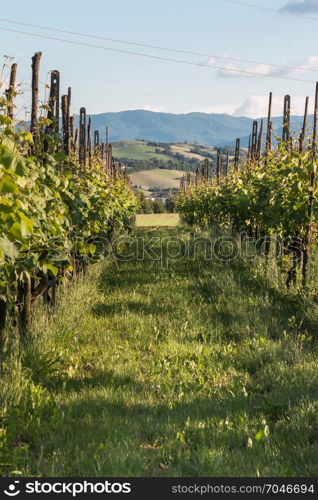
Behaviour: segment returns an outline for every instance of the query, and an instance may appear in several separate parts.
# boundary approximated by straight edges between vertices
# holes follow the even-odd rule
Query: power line
[[[1,27],[0,30],[32,36],[39,38],[68,43],[75,45],[84,46],[92,48],[96,48],[113,52],[132,55],[158,60],[166,61],[194,66],[198,66],[238,73],[246,74],[250,76],[257,76],[288,80],[314,84],[316,81],[291,77],[287,77],[276,75],[236,69],[207,64],[203,63],[199,63],[171,58],[164,57],[119,49],[81,42],[44,35]]]
[[[249,7],[265,11],[277,13],[275,14],[283,14],[298,17],[315,21],[318,21],[318,18],[295,13],[289,12],[282,10],[278,10],[271,8],[266,7],[252,4],[236,0],[223,0],[226,2],[235,4],[247,7]]]
[[[317,69],[301,66],[295,66],[264,62],[235,57],[224,56],[180,49],[175,49],[170,47],[166,47],[138,42],[112,38],[97,35],[93,35],[85,33],[54,28],[46,26],[15,21],[3,18],[0,18],[0,21],[39,29],[80,36],[88,38],[104,40],[122,44],[132,45],[171,52],[183,54],[207,57],[251,64],[262,64],[275,67],[293,70],[305,70],[311,72],[318,72],[318,67]]]

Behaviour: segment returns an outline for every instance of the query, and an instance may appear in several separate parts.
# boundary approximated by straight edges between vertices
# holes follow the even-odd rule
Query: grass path
[[[183,259],[168,265],[147,258],[99,265],[76,287],[67,291],[61,299],[54,317],[48,321],[42,318],[35,326],[36,339],[24,355],[24,368],[17,366],[11,377],[11,396],[17,410],[12,409],[8,435],[19,432],[19,441],[9,453],[11,464],[6,473],[15,475],[72,476],[316,476],[318,461],[318,384],[315,307],[271,287],[261,275],[246,268],[243,263]],[[188,238],[181,228],[149,232],[139,229],[136,234],[148,238],[180,234]],[[160,244],[160,240],[153,239],[153,249]]]
[[[149,214],[137,214],[136,219],[136,223],[137,227],[157,227],[155,226],[162,227],[172,227],[177,226],[180,222],[180,218],[179,214],[175,213],[166,213],[156,214],[153,213]]]

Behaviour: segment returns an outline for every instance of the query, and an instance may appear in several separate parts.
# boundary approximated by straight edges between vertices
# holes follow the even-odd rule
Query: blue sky
[[[60,69],[63,91],[70,85],[73,90],[72,112],[77,113],[80,106],[85,106],[90,113],[136,109],[146,109],[177,113],[195,111],[223,113],[250,116],[265,116],[268,91],[274,91],[274,114],[281,115],[282,95],[291,93],[293,111],[301,114],[305,96],[314,94],[314,83],[271,78],[272,72],[286,77],[317,81],[318,72],[303,70],[280,70],[264,64],[250,64],[183,54],[178,54],[58,33],[10,24],[0,20],[0,27],[20,30],[115,48],[186,60],[198,65],[188,65],[156,60],[34,37],[0,30],[0,55],[13,55],[18,63],[18,78],[24,92],[19,101],[21,119],[24,112],[21,107],[30,105],[29,83],[31,56],[37,50],[43,51],[41,66],[41,95],[44,100],[44,86],[49,69]],[[244,0],[249,4],[317,17],[317,21],[309,19],[247,7],[222,0],[162,0],[157,2],[149,0],[95,0],[91,2],[80,0],[55,0],[54,4],[37,0],[27,2],[16,0],[13,3],[5,2],[0,9],[2,18],[72,31],[198,52],[252,60],[268,63],[308,67],[318,70],[317,44],[313,43],[318,27],[318,0]],[[201,66],[201,63],[263,73],[262,77],[246,76]]]

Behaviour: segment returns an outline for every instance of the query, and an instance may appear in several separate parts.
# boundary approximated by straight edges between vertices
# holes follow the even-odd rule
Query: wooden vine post
[[[309,98],[307,95],[305,103],[305,108],[303,122],[302,130],[299,137],[299,152],[302,153],[304,149],[304,143],[306,135],[307,124],[308,114],[308,110]]]
[[[18,290],[18,299],[19,319],[20,323],[19,325],[20,329],[20,333],[22,337],[26,337],[30,329],[31,323],[31,300],[32,296],[31,291],[31,279],[30,274],[26,272],[22,282],[19,283]]]
[[[76,152],[76,149],[78,141],[79,133],[79,129],[77,128],[75,129],[74,138],[74,152]]]
[[[90,168],[92,165],[92,140],[91,135],[92,121],[91,116],[89,116],[87,130],[87,144],[88,162]]]
[[[247,156],[247,162],[248,164],[251,159],[251,134],[249,137],[248,147]]]
[[[282,137],[282,141],[286,143],[290,141],[290,118],[291,100],[290,95],[286,95],[284,98],[283,122]],[[290,144],[287,144],[288,149],[290,148]]]
[[[49,107],[47,117],[52,123],[48,126],[49,132],[53,131],[58,132],[59,128],[59,82],[60,76],[59,71],[55,70],[51,70],[51,80],[49,100]]]
[[[32,84],[31,91],[32,96],[31,107],[31,121],[30,130],[35,139],[38,134],[38,106],[39,84],[39,75],[40,63],[42,52],[36,52],[32,58],[32,81],[31,86]]]
[[[67,144],[67,153],[65,154],[69,155],[70,151],[70,138],[72,137],[71,132],[71,118],[70,114],[71,106],[71,87],[68,88],[67,101],[67,111],[66,115],[67,129],[66,146]]]
[[[0,299],[0,356],[3,349],[6,338],[6,329],[7,309],[7,301],[2,299]]]
[[[79,161],[81,168],[81,170],[85,169],[86,165],[86,109],[82,106],[80,109],[80,113],[79,134]]]
[[[71,135],[70,130],[71,123],[70,116],[70,106],[71,94],[71,90],[69,87],[67,95],[63,95],[61,100],[62,118],[63,139],[64,151],[66,155],[69,155],[70,149],[70,139]]]
[[[240,140],[238,137],[236,140],[235,150],[234,167],[235,171],[238,171],[240,155]]]
[[[9,87],[5,92],[5,93],[7,100],[7,114],[10,119],[13,120],[13,110],[14,108],[13,103],[13,99],[15,95],[16,74],[17,69],[17,65],[18,64],[14,63],[11,65],[10,76]]]
[[[199,176],[199,168],[197,165],[195,175],[195,186],[198,186]]]
[[[97,152],[97,147],[98,149],[100,139],[99,138],[99,132],[100,131],[96,130],[94,132],[94,151],[95,153],[95,148]]]
[[[258,123],[255,119],[253,122],[252,134],[251,139],[251,159],[253,163],[257,158],[257,152],[258,132]]]
[[[318,106],[318,81],[316,84],[315,98],[314,119],[313,129],[312,148],[312,167],[310,175],[310,182],[307,213],[308,219],[304,240],[303,247],[303,254],[302,277],[302,282],[303,286],[306,286],[308,277],[308,261],[309,257],[310,247],[312,228],[312,223],[314,202],[316,182],[316,166],[317,134]]]
[[[229,150],[227,150],[227,153],[225,167],[225,176],[227,176],[229,171]]]
[[[25,273],[22,281],[19,281],[18,288],[18,303],[20,332],[22,336],[25,336],[29,331],[31,323],[31,279],[29,273]],[[41,52],[36,52],[32,58],[32,75],[31,92],[32,96],[31,111],[31,119],[30,130],[33,135],[34,140],[34,144],[32,148],[32,153],[34,153],[37,144],[38,128],[38,105],[39,83],[39,70],[40,66]]]
[[[186,178],[187,188],[188,190],[191,184],[191,174],[188,172],[187,171]]]
[[[114,164],[113,166],[112,149],[112,144],[108,144],[107,153],[107,163],[108,161],[107,168],[107,172],[113,175],[115,175]]]
[[[69,121],[70,143],[70,149],[74,154],[75,152],[76,147],[75,132],[75,118],[74,116],[70,116]]]
[[[60,132],[59,131],[59,127],[60,107],[60,75],[59,71],[55,70],[51,72],[52,78],[53,83],[54,81],[55,96],[54,105],[55,103],[54,122],[54,126],[53,128],[56,133]]]
[[[221,156],[219,151],[217,151],[217,157],[216,174],[216,178],[218,186],[220,184],[220,180],[221,164]]]
[[[105,158],[106,172],[109,172],[111,166],[109,162],[108,152],[109,142],[109,128],[110,127],[106,126],[106,133],[105,138],[106,136],[105,153]]]
[[[209,175],[209,159],[207,158],[205,158],[204,163],[204,178],[207,182],[208,181]]]
[[[272,92],[270,92],[269,97],[268,112],[267,123],[266,142],[266,153],[268,153],[271,151],[272,147],[272,124],[271,119],[272,99]]]
[[[59,96],[60,80],[60,76],[59,71],[55,70],[51,70],[51,75],[50,90],[48,106],[47,118],[50,122],[46,128],[45,133],[49,135],[59,132]],[[47,153],[49,146],[47,140],[44,145],[44,149]]]
[[[256,154],[258,163],[261,158],[262,152],[262,146],[263,128],[263,119],[261,119],[260,126],[259,135],[258,133],[257,149],[257,153]]]

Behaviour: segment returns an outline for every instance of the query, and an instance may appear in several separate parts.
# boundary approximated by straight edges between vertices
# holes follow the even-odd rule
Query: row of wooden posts
[[[302,128],[298,140],[298,146],[292,138],[290,130],[291,104],[291,99],[289,95],[284,96],[284,102],[282,140],[286,148],[290,151],[295,149],[302,153],[305,147],[311,155],[311,159],[313,166],[309,174],[309,186],[307,194],[307,221],[302,239],[301,247],[302,261],[302,283],[305,287],[307,283],[309,255],[312,240],[318,229],[314,217],[314,209],[316,182],[316,169],[318,118],[318,83],[317,81],[315,92],[314,115],[311,143],[306,145],[306,138],[308,114],[308,108],[309,98],[306,96],[304,114]],[[247,156],[245,164],[249,165],[257,163],[261,157],[262,153],[262,143],[263,121],[261,121],[259,135],[258,132],[258,122],[255,120],[253,124],[252,136],[250,138]],[[202,182],[209,182],[209,162],[206,158],[201,171],[198,168],[194,177],[188,172],[181,181],[181,190],[186,191],[190,186]],[[267,159],[269,153],[272,149],[272,130],[273,130],[271,118],[272,94],[270,92],[269,100],[265,152],[265,159]],[[298,253],[293,253],[293,267],[290,276],[293,276],[294,283],[296,283],[296,270],[298,265],[300,265],[300,259]],[[236,150],[234,160],[234,169],[239,169],[239,139],[236,140]],[[218,153],[217,157],[216,178],[216,182],[220,183],[220,154]],[[298,235],[290,235],[291,238],[295,238],[298,242]],[[229,164],[228,159],[225,173],[227,173]]]
[[[127,180],[127,168],[123,169],[121,163],[114,161],[112,153],[112,145],[109,141],[109,129],[106,125],[105,136],[106,140],[102,143],[98,129],[92,132],[92,117],[87,115],[84,107],[80,108],[78,129],[75,125],[75,116],[70,114],[71,104],[71,90],[69,86],[67,94],[60,96],[60,72],[53,69],[50,74],[50,89],[47,107],[47,125],[43,127],[39,119],[39,79],[41,52],[36,52],[32,58],[32,94],[30,128],[34,141],[33,152],[40,148],[47,152],[51,149],[47,140],[40,141],[40,135],[42,131],[47,135],[62,134],[62,147],[66,155],[76,157],[83,173],[87,167],[92,167],[94,158],[102,164],[105,174],[115,177],[122,174]],[[16,94],[16,85],[17,63],[11,64],[9,87],[5,92],[7,100],[7,115],[14,121],[14,98]]]
[[[209,159],[205,158],[204,163],[201,167],[197,166],[195,174],[188,172],[181,178],[180,189],[185,192],[191,186],[195,186],[214,177],[219,185],[222,174],[226,176],[230,168],[229,149],[227,152],[225,160],[218,149],[216,157],[216,166],[213,173],[211,170]],[[302,126],[299,136],[297,145],[293,140],[291,134],[291,98],[289,94],[284,97],[282,136],[281,140],[289,145],[290,150],[296,149],[300,152],[304,152],[308,118],[308,111],[309,97],[307,96],[305,100],[305,107]],[[263,153],[263,135],[264,121],[262,118],[260,123],[256,120],[253,121],[252,130],[249,140],[247,154],[244,158],[246,164],[252,164],[259,163]],[[272,151],[273,124],[272,121],[272,92],[270,92],[269,97],[267,121],[267,127],[265,141],[265,154]],[[241,158],[241,148],[240,139],[236,138],[235,151],[232,163],[234,170],[238,172]]]

